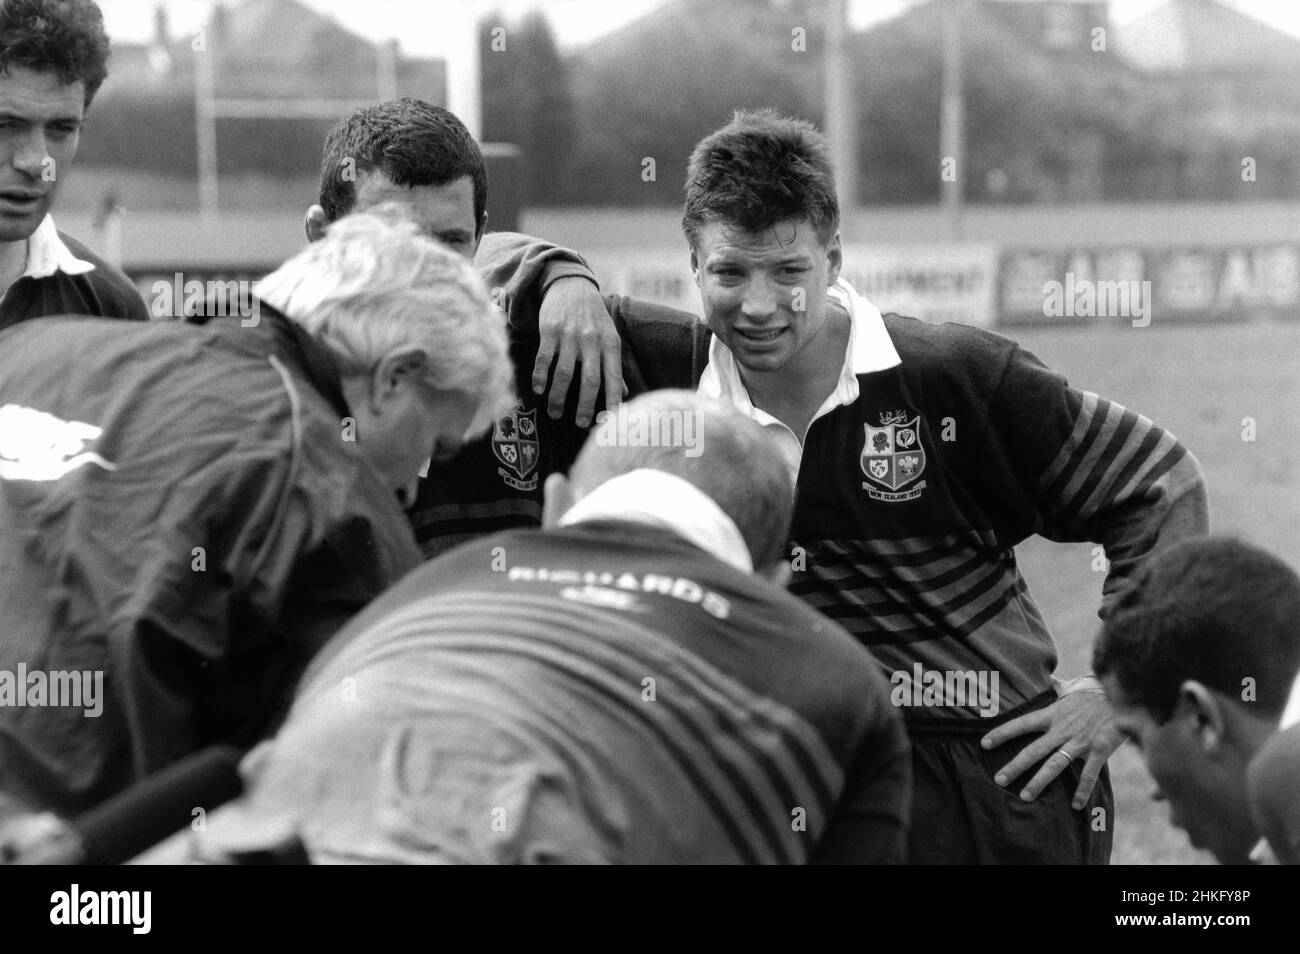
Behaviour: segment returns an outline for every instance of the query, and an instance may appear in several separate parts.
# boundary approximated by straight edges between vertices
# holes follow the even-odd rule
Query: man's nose
[[[746,284],[742,301],[742,311],[747,317],[756,318],[765,318],[775,313],[777,305],[777,293],[765,276],[754,276]]]
[[[12,165],[19,171],[32,178],[39,178],[43,173],[46,161],[49,155],[44,134],[38,127],[32,127],[15,145],[12,154]]]

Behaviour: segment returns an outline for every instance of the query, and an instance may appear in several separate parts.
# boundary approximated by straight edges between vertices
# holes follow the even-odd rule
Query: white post
[[[845,52],[845,44],[849,35],[848,0],[827,0],[825,9],[826,53],[824,64],[824,96],[826,125],[837,181],[837,193],[842,220],[849,218],[857,203],[856,186],[856,137],[853,89],[853,72]]]
[[[216,218],[219,209],[217,154],[215,87],[213,60],[216,54],[213,37],[205,33],[202,47],[195,50],[195,101],[199,197],[201,215],[205,218]]]
[[[397,39],[379,41],[376,45],[378,76],[377,81],[378,97],[380,102],[388,102],[397,98],[398,78],[398,64],[400,53]]]
[[[476,141],[482,140],[482,117],[479,43],[477,25],[478,4],[464,3],[457,5],[455,14],[449,14],[447,20],[449,40],[446,56],[447,86],[447,108],[459,118]]]
[[[966,158],[964,154],[963,84],[962,67],[961,28],[962,0],[945,0],[942,12],[943,59],[941,123],[940,130],[940,152],[944,159],[953,159],[951,180],[941,180],[941,194],[950,239],[955,240],[961,239],[961,218],[963,202],[963,187]]]

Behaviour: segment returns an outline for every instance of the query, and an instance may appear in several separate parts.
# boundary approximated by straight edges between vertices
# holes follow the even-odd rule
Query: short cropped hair
[[[100,9],[92,0],[4,0],[0,5],[0,74],[7,74],[15,66],[40,72],[55,71],[64,84],[84,83],[84,106],[88,107],[106,77],[110,46]]]
[[[1160,724],[1171,718],[1182,682],[1192,679],[1233,699],[1242,700],[1245,687],[1254,685],[1254,701],[1241,703],[1269,718],[1280,719],[1300,662],[1300,577],[1280,559],[1258,548],[1230,538],[1214,537],[1183,541],[1143,560],[1105,623],[1094,650],[1094,670],[1098,676],[1112,675],[1129,701],[1146,708]]]
[[[783,559],[793,508],[793,487],[789,471],[774,440],[757,424],[726,405],[687,390],[658,390],[639,396],[617,412],[619,417],[625,414],[629,430],[645,434],[661,433],[665,423],[690,420],[688,426],[695,439],[694,448],[660,442],[658,447],[597,439],[600,428],[609,426],[615,412],[603,418],[585,444],[572,469],[571,482],[578,493],[585,495],[606,481],[641,468],[659,470],[685,480],[709,496],[736,525],[749,550],[755,568],[763,570]]]
[[[420,235],[414,224],[401,218],[401,211],[385,203],[372,212],[352,214],[331,225],[321,241],[312,243],[260,282],[257,295],[334,351],[345,375],[369,372],[387,354],[401,346],[421,345],[430,361],[426,382],[435,390],[467,393],[479,403],[470,436],[484,432],[493,420],[513,408],[515,397],[513,368],[509,357],[504,315],[491,304],[485,285],[469,263],[431,238]]]
[[[700,227],[719,220],[757,234],[784,220],[810,220],[823,246],[829,244],[839,228],[839,209],[829,148],[825,137],[806,121],[781,116],[772,109],[736,112],[731,122],[703,139],[695,148],[688,162],[682,225],[692,249],[696,246]]]
[[[405,98],[363,108],[342,120],[330,132],[324,145],[319,185],[319,203],[331,222],[353,211],[356,197],[356,179],[361,173],[378,170],[400,186],[445,185],[467,175],[471,179],[476,227],[481,227],[487,199],[487,174],[482,152],[464,124],[450,111],[417,99]]]

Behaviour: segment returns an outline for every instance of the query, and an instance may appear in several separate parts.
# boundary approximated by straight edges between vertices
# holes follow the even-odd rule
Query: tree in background
[[[588,205],[680,205],[687,158],[698,140],[726,122],[737,108],[770,107],[820,123],[821,119],[822,18],[817,0],[674,0],[580,51],[569,61],[580,128],[573,174],[564,179],[569,203]]]
[[[540,11],[531,11],[515,24],[495,13],[480,20],[480,37],[483,141],[513,143],[521,148],[527,205],[558,205],[566,196],[565,181],[572,169],[576,125],[566,63],[557,50],[549,20]]]

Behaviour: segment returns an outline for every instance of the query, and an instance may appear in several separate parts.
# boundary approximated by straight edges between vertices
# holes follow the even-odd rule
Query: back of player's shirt
[[[477,541],[420,568],[356,618],[315,664],[253,788],[252,805],[293,815],[309,849],[320,860],[707,862],[900,861],[911,781],[906,737],[871,656],[836,626],[777,589],[734,570],[666,531],[629,524],[586,524],[548,533],[513,532]]]

